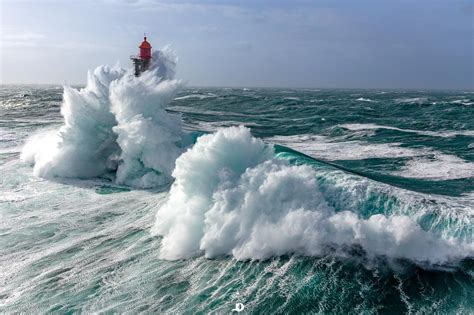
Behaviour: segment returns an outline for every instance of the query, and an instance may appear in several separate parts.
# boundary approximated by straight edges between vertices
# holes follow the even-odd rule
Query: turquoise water
[[[474,262],[472,253],[474,202],[474,93],[466,91],[419,91],[195,88],[183,88],[167,107],[168,113],[181,113],[184,126],[195,137],[229,126],[244,125],[250,128],[252,135],[275,147],[274,157],[294,165],[308,165],[314,170],[318,191],[335,213],[350,211],[363,221],[379,214],[387,217],[402,215],[412,218],[421,228],[437,238],[464,244],[468,250],[462,255],[443,260],[414,260],[411,255],[385,255],[361,245],[336,247],[331,241],[340,235],[327,233],[324,249],[312,254],[299,247],[260,259],[240,259],[234,254],[208,258],[202,253],[174,260],[164,259],[160,256],[163,238],[151,233],[157,211],[170,195],[170,183],[147,189],[138,189],[126,184],[117,184],[113,173],[87,179],[58,177],[45,179],[34,174],[31,165],[20,160],[21,149],[29,137],[45,130],[56,129],[64,123],[60,111],[63,89],[56,86],[2,86],[0,112],[0,214],[0,312],[11,313],[79,312],[182,313],[231,313],[237,302],[245,305],[245,313],[449,313],[468,314],[474,312]],[[276,205],[256,210],[265,212],[280,208]]]

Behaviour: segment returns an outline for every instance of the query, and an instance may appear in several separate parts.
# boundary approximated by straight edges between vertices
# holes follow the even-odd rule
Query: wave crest
[[[408,259],[421,263],[443,263],[472,255],[473,251],[472,244],[463,243],[453,238],[445,239],[425,230],[412,218],[406,215],[373,215],[365,219],[359,217],[355,208],[337,212],[327,203],[326,198],[317,181],[317,174],[312,167],[305,165],[292,165],[286,161],[273,158],[273,148],[252,137],[248,129],[241,127],[230,127],[198,139],[196,145],[178,158],[173,175],[176,180],[171,189],[169,199],[159,208],[152,232],[163,237],[160,254],[163,259],[178,259],[201,255],[211,258],[230,254],[239,259],[266,259],[273,256],[296,254],[313,256],[325,254],[329,252],[344,256],[349,248],[360,247],[369,257],[382,256],[398,259]]]

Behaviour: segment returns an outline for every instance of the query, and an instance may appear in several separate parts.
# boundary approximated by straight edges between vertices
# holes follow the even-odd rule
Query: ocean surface
[[[82,92],[76,87],[46,86],[1,86],[0,94],[0,313],[117,313],[233,313],[240,302],[244,313],[316,313],[349,314],[409,313],[424,314],[472,314],[474,310],[474,92],[466,91],[215,88],[190,88],[165,75],[150,84],[133,78],[123,79],[124,73],[101,67]]]

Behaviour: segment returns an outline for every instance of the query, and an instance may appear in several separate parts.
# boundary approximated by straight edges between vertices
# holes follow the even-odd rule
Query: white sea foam
[[[426,102],[428,98],[424,97],[415,97],[413,98],[399,98],[395,99],[395,102],[401,104],[408,103],[412,103],[421,104]]]
[[[174,100],[178,100],[195,99],[203,99],[210,98],[214,98],[218,95],[216,95],[212,93],[208,93],[206,94],[191,94],[179,97],[174,98]]]
[[[313,157],[330,161],[345,160],[359,160],[373,158],[410,158],[400,170],[392,172],[393,175],[410,178],[416,178],[434,180],[443,180],[469,178],[474,177],[474,163],[463,159],[454,155],[445,154],[429,148],[413,148],[401,147],[399,143],[370,143],[362,141],[342,141],[336,142],[332,139],[328,137],[317,135],[299,135],[295,136],[276,136],[265,139],[272,143],[284,145]],[[371,125],[350,125],[351,130],[370,130]],[[373,125],[374,129],[381,126]]]
[[[207,115],[212,115],[219,116],[230,115],[235,116],[248,117],[247,115],[240,113],[236,112],[224,111],[204,110],[189,106],[170,106],[166,108],[169,110],[178,111],[181,113],[191,113]]]
[[[406,129],[389,126],[380,125],[374,124],[342,124],[337,126],[353,131],[376,130],[380,129],[393,130],[402,132],[413,133],[429,136],[436,137],[446,137],[444,138],[454,137],[458,135],[469,136],[474,136],[474,130],[467,130],[453,131],[453,130],[434,132],[436,131],[422,130]]]
[[[175,179],[168,198],[158,211],[152,233],[163,236],[160,254],[163,259],[178,259],[201,255],[211,258],[230,254],[239,259],[265,259],[273,256],[296,253],[302,255],[321,255],[329,252],[344,255],[346,249],[356,246],[363,249],[369,257],[382,255],[391,258],[404,258],[423,263],[440,263],[468,256],[473,254],[473,246],[453,239],[444,239],[424,230],[411,217],[403,215],[386,216],[378,214],[365,219],[360,218],[355,208],[336,212],[327,202],[317,182],[315,170],[308,166],[293,166],[285,161],[273,159],[273,148],[252,137],[248,129],[241,127],[230,127],[199,138],[195,146],[179,157],[173,175]]]
[[[338,160],[358,160],[370,158],[385,158],[421,156],[428,153],[419,149],[415,149],[400,147],[400,143],[370,143],[362,141],[342,141],[336,142],[332,139],[328,137],[317,135],[298,135],[296,136],[276,136],[265,139],[272,143],[281,144],[316,158],[320,158],[333,161]]]
[[[474,104],[474,102],[473,102],[469,99],[460,99],[451,101],[449,102],[451,103],[465,105],[467,106],[472,105]]]
[[[418,178],[434,180],[444,180],[455,179],[470,178],[474,177],[474,163],[463,159],[453,155],[438,153],[428,156],[415,158],[408,161],[400,171],[394,172],[395,175],[397,175],[408,178]]]
[[[199,122],[194,122],[184,125],[189,129],[193,130],[197,129],[203,131],[210,132],[214,132],[223,127],[241,126],[242,125],[246,127],[260,127],[260,125],[256,123],[250,122],[243,124],[242,122],[229,120],[222,120],[224,121],[207,122],[197,121]]]
[[[356,101],[370,102],[374,102],[376,101],[366,98],[361,97],[355,100],[358,100]]]
[[[25,146],[22,153],[22,159],[34,165],[34,174],[43,177],[74,177],[83,178],[96,177],[112,170],[116,171],[118,182],[140,187],[149,187],[169,181],[176,157],[184,150],[180,116],[167,114],[164,107],[172,100],[181,82],[173,79],[175,63],[174,57],[168,49],[154,52],[151,69],[136,78],[132,72],[116,67],[101,66],[96,68],[93,73],[89,73],[86,87],[80,90],[65,86],[61,111],[64,118],[64,124],[59,130],[32,137]]]

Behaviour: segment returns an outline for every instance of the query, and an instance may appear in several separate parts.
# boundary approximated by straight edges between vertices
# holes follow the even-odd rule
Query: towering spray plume
[[[97,177],[111,171],[116,172],[116,182],[143,188],[147,188],[168,182],[174,167],[174,162],[184,149],[184,135],[181,128],[181,116],[168,114],[164,109],[183,82],[174,79],[175,71],[175,56],[168,50],[154,52],[149,69],[139,77],[135,77],[132,71],[117,67],[99,66],[93,72],[89,73],[86,87],[80,90],[65,85],[61,110],[65,123],[58,131],[54,131],[32,137],[23,150],[21,159],[34,164],[34,174],[43,177],[73,177],[84,178]]]

